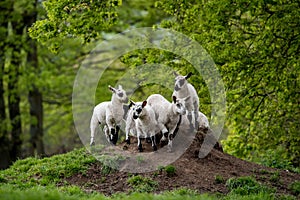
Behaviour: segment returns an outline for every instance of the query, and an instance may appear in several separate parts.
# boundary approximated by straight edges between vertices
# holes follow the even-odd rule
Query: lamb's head
[[[173,102],[171,103],[175,104],[173,106],[173,112],[178,114],[182,115],[186,114],[186,109],[184,105],[185,105],[184,102],[185,101],[181,99],[177,99],[176,96],[173,96]]]
[[[174,71],[175,79],[175,88],[174,86],[175,91],[179,91],[182,88],[188,83],[187,80],[188,78],[192,76],[192,73],[190,72],[185,76],[180,75],[175,72]]]
[[[120,103],[126,103],[128,102],[128,98],[125,89],[124,91],[121,85],[118,86],[118,88],[113,88],[113,87],[109,85],[109,87],[108,85],[109,89],[113,92],[113,98],[117,99]]]
[[[143,115],[143,110],[146,105],[147,105],[147,101],[143,101],[142,103],[135,103],[131,101],[131,103],[134,107],[133,108],[133,119],[136,119]]]

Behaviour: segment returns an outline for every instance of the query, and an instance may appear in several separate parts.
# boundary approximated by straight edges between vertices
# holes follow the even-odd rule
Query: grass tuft
[[[232,178],[228,179],[226,183],[226,185],[230,190],[232,194],[243,195],[247,195],[265,193],[272,194],[277,191],[276,190],[272,188],[266,187],[268,186],[263,185],[258,182],[252,177],[246,176],[247,177]]]
[[[137,192],[146,193],[152,192],[156,190],[158,186],[158,183],[150,178],[144,177],[140,175],[136,175],[138,176],[133,176],[129,178],[128,179],[127,181],[129,185],[133,188],[133,192]]]

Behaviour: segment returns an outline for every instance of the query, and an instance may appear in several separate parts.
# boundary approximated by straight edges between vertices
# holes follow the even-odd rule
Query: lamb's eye
[[[141,107],[140,107],[135,110],[139,113],[141,113],[142,109]]]
[[[181,108],[181,104],[177,104],[175,105],[179,108]]]

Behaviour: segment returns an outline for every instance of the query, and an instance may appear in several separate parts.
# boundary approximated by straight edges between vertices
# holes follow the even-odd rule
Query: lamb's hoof
[[[123,148],[123,150],[128,150],[128,146],[124,145]]]
[[[112,134],[111,143],[114,145],[116,145],[118,140],[118,134],[117,133],[113,135]]]
[[[128,139],[126,140],[125,141],[129,146],[130,144],[130,139]]]
[[[153,149],[153,151],[157,151],[157,146],[156,145],[152,147]]]
[[[95,146],[95,142],[93,140],[90,144],[90,146]]]

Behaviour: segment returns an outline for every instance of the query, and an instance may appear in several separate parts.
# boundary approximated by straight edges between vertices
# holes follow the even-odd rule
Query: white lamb
[[[209,129],[210,129],[210,127],[208,119],[203,113],[199,111],[198,113],[197,124],[199,126],[195,127],[196,131],[201,130],[205,132]],[[190,123],[190,122],[187,116],[185,114],[183,117],[182,115],[182,120],[180,126],[183,127],[181,126],[185,127],[189,125]]]
[[[162,137],[161,141],[166,141],[168,137],[168,152],[172,151],[172,140],[176,133],[174,133],[175,130],[179,121],[181,120],[180,117],[186,113],[186,110],[184,106],[182,101],[176,98],[176,96],[173,96],[173,102],[171,103],[161,95],[159,94],[154,94],[149,96],[147,100],[148,104],[152,107],[156,115],[159,130],[162,132]]]
[[[133,101],[130,101],[130,103],[128,107],[129,108],[127,114],[126,119],[126,123],[125,130],[126,136],[125,140],[127,144],[130,144],[130,140],[129,133],[133,133],[136,137],[137,133],[136,128],[135,121],[133,117],[133,114],[135,110],[135,108],[134,104],[142,104],[142,102],[138,102],[134,103]]]
[[[191,128],[193,123],[192,124],[193,113],[195,114],[194,118],[195,124],[194,128],[198,127],[197,123],[199,107],[199,99],[197,93],[195,89],[187,80],[192,74],[191,72],[189,73],[185,76],[180,75],[175,72],[174,71],[175,79],[175,85],[174,89],[173,96],[175,96],[179,99],[183,99],[185,103],[184,105],[187,111],[187,116],[189,120]],[[189,98],[188,98],[184,100],[185,97],[191,97]]]
[[[123,104],[128,102],[128,98],[125,91],[123,90],[121,85],[119,85],[118,89],[114,88],[110,86],[109,87],[113,94],[112,95],[111,101],[109,101],[103,102],[99,104],[94,108],[92,117],[90,122],[91,138],[90,145],[94,145],[95,143],[94,139],[96,131],[96,129],[98,125],[102,126],[106,136],[107,140],[115,145],[117,143],[118,137],[118,133],[120,129],[122,119],[123,119],[124,112],[123,108]]]
[[[157,149],[155,138],[155,136],[157,129],[157,125],[156,127],[157,122],[156,120],[154,111],[151,106],[147,105],[147,101],[143,101],[142,103],[135,103],[133,102],[134,107],[133,110],[133,118],[135,121],[135,125],[137,133],[138,143],[138,149],[141,153],[143,150],[141,140],[141,138],[146,138],[150,137],[151,139],[153,151],[156,151]]]
[[[198,128],[203,130],[206,131],[210,128],[209,122],[207,117],[201,112],[199,110],[198,115],[198,120],[197,120],[199,124]]]

